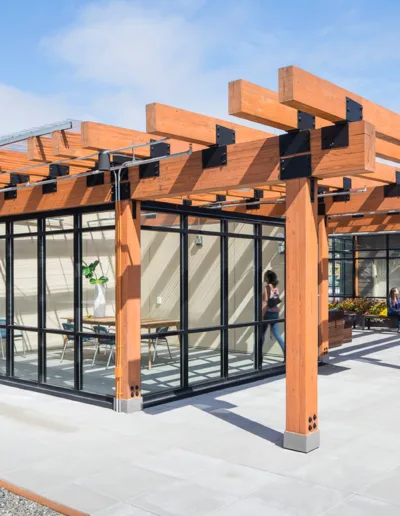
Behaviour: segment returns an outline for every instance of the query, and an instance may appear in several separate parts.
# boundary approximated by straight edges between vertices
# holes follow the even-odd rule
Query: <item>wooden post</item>
[[[286,427],[283,447],[307,453],[319,447],[319,436],[317,407],[318,353],[318,247],[317,224],[317,187],[315,182],[307,178],[301,178],[287,181],[286,208],[286,288],[288,294],[286,298]]]
[[[327,362],[329,359],[329,335],[328,337],[329,329],[329,275],[328,271],[329,267],[329,250],[328,235],[327,220],[325,216],[318,218],[319,262],[318,266],[319,286],[319,330],[318,355],[321,361]]]
[[[116,391],[115,410],[123,412],[131,412],[142,409],[142,400],[140,384],[141,362],[141,327],[140,323],[141,301],[140,293],[141,277],[140,221],[140,202],[133,202],[129,200],[116,202],[116,366],[115,370],[116,382]]]

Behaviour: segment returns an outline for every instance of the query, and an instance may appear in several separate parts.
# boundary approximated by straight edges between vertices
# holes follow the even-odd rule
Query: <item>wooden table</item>
[[[175,327],[178,331],[180,328],[180,320],[172,319],[162,319],[143,318],[141,321],[141,328],[147,328],[149,334],[152,333],[152,329],[156,329],[166,327]],[[95,326],[106,326],[115,327],[116,323],[116,319],[115,316],[96,317],[92,316],[82,316],[82,324],[89,324]],[[152,366],[151,351],[151,347],[152,339],[148,338],[148,367],[150,370]],[[66,318],[67,322],[72,323],[74,321],[73,317],[68,317],[70,318]],[[179,338],[180,341],[180,335]]]

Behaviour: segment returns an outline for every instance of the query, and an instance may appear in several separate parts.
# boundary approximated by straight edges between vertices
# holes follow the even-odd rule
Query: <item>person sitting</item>
[[[396,288],[392,288],[390,292],[389,298],[388,315],[391,317],[397,317],[397,332],[400,333],[400,303],[399,290]]]

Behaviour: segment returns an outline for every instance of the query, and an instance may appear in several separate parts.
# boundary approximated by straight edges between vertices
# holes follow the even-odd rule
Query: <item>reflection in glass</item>
[[[207,332],[191,334],[189,336],[189,385],[201,383],[205,383],[209,381],[215,380],[221,377],[221,361],[220,330]]]
[[[13,341],[14,347],[14,376],[26,380],[36,382],[38,381],[38,333],[22,330],[14,330],[14,337]]]
[[[228,332],[229,337],[228,342],[228,360],[229,376],[246,373],[254,370],[254,327],[246,326],[248,327],[230,329]]]

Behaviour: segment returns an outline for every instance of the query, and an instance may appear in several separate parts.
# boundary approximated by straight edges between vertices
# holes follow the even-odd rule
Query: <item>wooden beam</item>
[[[83,122],[81,125],[81,144],[83,148],[97,150],[108,150],[127,147],[131,145],[140,145],[159,139],[152,134],[93,122]],[[190,148],[187,142],[174,139],[169,139],[166,143],[170,144],[170,153],[174,154],[186,151]],[[134,149],[135,156],[139,158],[146,158],[150,157],[150,145],[140,148]],[[199,145],[193,145],[193,151],[200,150],[205,146]],[[132,154],[132,151],[125,151],[122,153]]]
[[[328,232],[327,226],[328,222],[326,217],[318,217],[318,247],[319,251],[318,262],[318,275],[319,289],[318,302],[319,306],[318,343],[318,355],[320,359],[325,361],[329,352],[329,339],[328,335],[329,331],[329,276],[328,272],[329,266],[329,255]]]
[[[286,430],[284,436],[284,447],[304,452],[308,452],[319,447],[319,429],[317,395],[318,373],[318,241],[317,226],[317,201],[311,202],[311,192],[312,184],[309,179],[295,179],[288,182],[287,186],[286,209],[286,285],[290,292],[298,294],[287,296],[286,301]],[[316,185],[314,185],[314,199],[316,199]]]
[[[195,193],[207,193],[217,190],[235,189],[269,183],[273,184],[282,183],[280,175],[279,137],[275,136],[264,140],[257,140],[227,146],[227,165],[215,168],[203,169],[201,152],[195,152],[191,155],[160,161],[160,176],[140,180],[137,167],[131,167],[130,172],[130,178],[132,186],[132,197],[139,199],[155,199],[162,197],[181,195],[189,195]],[[374,145],[374,130],[372,125],[362,121],[350,124],[350,146],[328,150],[321,150],[321,135],[320,130],[311,130],[312,175],[319,178],[351,175],[374,171],[375,162]]]
[[[77,158],[89,155],[91,151],[87,149],[82,147],[81,142],[81,134],[73,132],[65,131],[56,131],[52,133],[51,139],[52,147],[52,152],[56,159],[65,158]],[[97,157],[89,158],[90,161],[96,161]]]
[[[279,100],[279,94],[276,92],[244,80],[237,80],[229,83],[229,114],[241,118],[269,126],[286,131],[297,129],[298,125],[298,110],[280,103]],[[316,117],[316,129],[331,124],[327,121]]]
[[[27,139],[27,159],[31,161],[48,163],[60,160],[59,156],[54,155],[53,150],[52,139],[43,137],[31,137]],[[93,161],[83,160],[75,160],[69,165],[73,165],[76,169],[77,167],[89,169],[93,167]],[[67,165],[68,163],[64,163]]]
[[[131,412],[142,409],[141,382],[141,297],[140,293],[141,277],[141,262],[140,229],[141,224],[140,209],[140,203],[136,202],[132,207],[131,201],[118,201],[116,205],[116,342],[116,366],[115,370],[116,384],[116,402],[119,406],[118,409],[123,412]]]
[[[346,202],[334,202],[332,198],[325,198],[325,211],[327,216],[350,214],[366,213],[367,214],[376,212],[383,213],[390,211],[399,211],[399,205],[400,197],[385,197],[385,188],[382,186],[369,189],[364,193],[352,194],[350,200]]]
[[[340,87],[295,66],[290,66],[279,69],[279,101],[284,104],[334,122],[346,119],[346,96],[363,105],[363,119],[375,125],[377,137],[393,143],[400,144],[400,115],[386,108],[380,106]]]
[[[273,135],[269,133],[226,121],[157,103],[146,105],[146,129],[148,133],[174,138],[178,138],[185,141],[208,146],[216,144],[216,125],[218,125],[235,130],[236,144],[253,140],[264,139]]]
[[[287,131],[297,129],[298,125],[298,110],[279,102],[279,94],[271,90],[243,80],[239,80],[229,83],[229,113],[240,118],[249,120]],[[393,161],[400,161],[400,146],[383,140],[378,138],[376,144],[376,155],[381,158]],[[317,128],[324,127],[332,123],[322,118],[316,117],[315,123]]]
[[[375,173],[361,174],[352,177],[352,189],[358,189],[366,187],[371,188],[381,186],[384,184],[396,184],[396,169],[393,167],[376,161],[376,169]],[[343,188],[343,178],[329,178],[320,181],[318,185],[334,188]]]
[[[377,214],[375,215],[360,217],[344,217],[330,218],[328,224],[328,229],[330,234],[340,234],[364,232],[400,231],[400,214],[396,215],[386,214]]]

